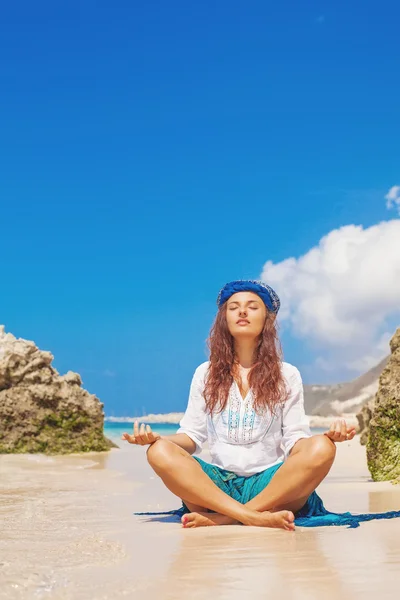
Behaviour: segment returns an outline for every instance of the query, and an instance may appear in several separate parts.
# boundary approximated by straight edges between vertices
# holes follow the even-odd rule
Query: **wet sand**
[[[343,528],[297,528],[296,533],[235,526],[185,530],[167,517],[133,517],[133,511],[169,510],[179,506],[179,501],[165,489],[146,463],[144,449],[126,445],[107,454],[48,458],[40,456],[0,456],[0,598],[7,600],[43,598],[81,600],[100,600],[138,597],[141,593],[146,599],[201,600],[213,597],[219,600],[275,597],[280,600],[308,600],[316,598],[396,598],[399,592],[400,578],[400,519],[365,523],[355,530]],[[329,476],[319,490],[328,509],[343,512],[378,512],[400,509],[400,487],[385,483],[372,483],[366,466],[365,449],[355,440],[351,443],[339,444],[336,462]]]

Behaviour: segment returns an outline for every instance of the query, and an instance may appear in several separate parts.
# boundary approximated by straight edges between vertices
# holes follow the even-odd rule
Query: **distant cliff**
[[[82,383],[79,374],[69,372],[62,377],[51,365],[53,357],[50,353],[39,350],[33,342],[22,339],[17,339],[11,334],[6,334],[0,325],[0,453],[33,453],[62,454],[66,453],[109,450],[114,444],[105,438],[103,432],[103,405],[96,397],[80,387]]]
[[[369,433],[367,443],[367,453],[368,465],[373,479],[377,481],[400,479],[400,328],[398,328],[390,343],[391,353],[389,360],[379,379],[379,387],[372,410],[372,417],[369,423]]]
[[[326,416],[336,416],[348,413],[352,414],[356,413],[374,397],[378,389],[379,378],[389,359],[388,356],[377,365],[364,374],[349,382],[342,383],[331,385],[304,385],[305,407],[306,413],[311,415]]]

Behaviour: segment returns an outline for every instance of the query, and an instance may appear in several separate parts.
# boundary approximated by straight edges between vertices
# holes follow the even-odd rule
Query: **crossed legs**
[[[283,465],[276,473],[267,487],[244,506],[219,489],[204,472],[198,462],[182,448],[167,440],[159,440],[150,446],[147,453],[149,463],[170,491],[182,499],[192,512],[181,519],[185,527],[195,527],[209,525],[225,525],[239,522],[248,525],[294,529],[294,513],[302,508],[310,495],[327,475],[333,463],[336,450],[335,444],[325,436],[318,435],[311,438],[299,440]]]

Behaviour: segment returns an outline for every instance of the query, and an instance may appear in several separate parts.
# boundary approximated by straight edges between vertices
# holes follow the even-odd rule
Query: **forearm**
[[[177,434],[161,436],[161,440],[162,439],[170,441],[174,443],[185,450],[190,454],[194,453],[196,449],[196,444],[187,434],[183,433],[179,433]]]

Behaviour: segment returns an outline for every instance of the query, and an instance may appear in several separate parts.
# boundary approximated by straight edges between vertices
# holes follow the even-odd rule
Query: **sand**
[[[141,518],[133,516],[133,511],[168,510],[179,506],[179,501],[165,489],[146,463],[144,449],[127,445],[108,454],[62,457],[24,456],[0,456],[0,599],[46,599],[97,600],[133,598],[184,600],[270,598],[297,600],[351,598],[398,598],[400,586],[400,519],[366,523],[354,530],[343,528],[298,528],[294,533],[237,526],[185,530],[169,518]],[[375,512],[400,509],[400,487],[385,483],[372,483],[366,466],[365,450],[357,440],[339,445],[335,465],[319,491],[329,509],[338,511]]]

